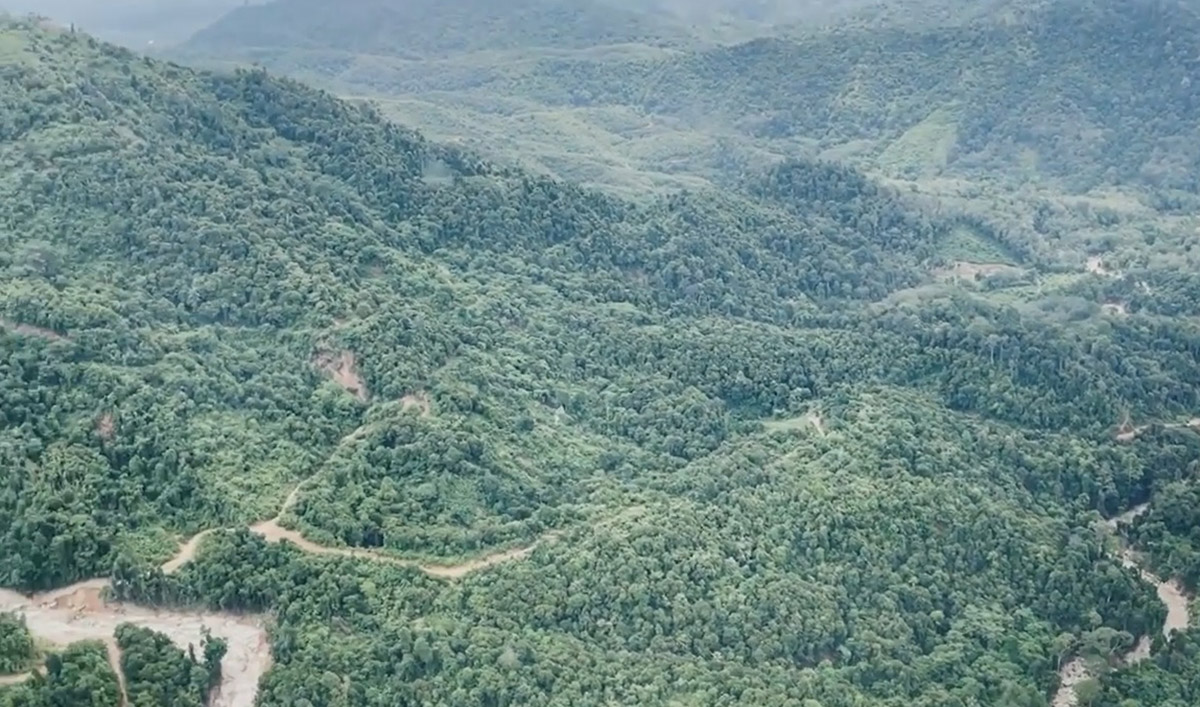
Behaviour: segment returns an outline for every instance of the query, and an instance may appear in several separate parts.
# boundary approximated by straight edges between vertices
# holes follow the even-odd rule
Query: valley
[[[1200,582],[1200,338],[1197,155],[1200,108],[1188,83],[1200,20],[1185,4],[935,0],[744,4],[550,0],[425,2],[280,0],[232,10],[188,40],[142,55],[42,20],[5,20],[0,38],[0,546],[0,707],[417,705],[871,707],[1193,707],[1200,661],[1190,603]]]

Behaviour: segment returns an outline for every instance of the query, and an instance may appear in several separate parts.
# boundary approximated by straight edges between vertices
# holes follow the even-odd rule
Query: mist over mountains
[[[247,5],[258,4],[266,0],[0,0],[0,10],[19,15],[33,13],[48,17],[64,26],[73,23],[80,29],[94,34],[99,37],[138,49],[145,49],[180,42],[231,10]]]

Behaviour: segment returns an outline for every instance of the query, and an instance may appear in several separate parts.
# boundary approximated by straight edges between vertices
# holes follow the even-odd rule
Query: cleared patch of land
[[[59,333],[47,328],[19,323],[4,319],[0,319],[0,329],[6,329],[12,331],[18,335],[39,338],[51,341],[63,341],[70,340],[68,336]]]
[[[113,636],[119,624],[132,623],[164,634],[183,650],[202,643],[205,628],[228,642],[228,651],[222,662],[222,679],[211,700],[212,707],[250,707],[254,704],[259,681],[272,662],[267,634],[261,618],[231,614],[154,609],[123,602],[105,602],[102,596],[108,580],[92,580],[47,593],[27,597],[7,590],[0,590],[0,611],[13,612],[24,616],[31,633],[38,639],[57,645],[64,645],[85,640],[100,640],[108,646],[110,660],[119,671],[119,652],[114,652]]]
[[[405,395],[401,400],[401,405],[402,411],[407,411],[411,409],[419,410],[421,417],[429,417],[432,413],[432,402],[427,392],[421,391],[421,392]]]
[[[1007,263],[985,263],[962,261],[957,261],[947,268],[942,268],[933,272],[936,278],[943,280],[972,282],[978,279],[1004,273],[1015,275],[1019,275],[1023,273],[1022,269]]]
[[[356,358],[354,354],[346,349],[336,354],[326,352],[320,353],[314,357],[314,365],[330,376],[341,387],[362,401],[368,400],[369,392],[364,381],[358,371]]]
[[[807,429],[814,429],[821,437],[825,436],[828,432],[824,419],[818,411],[810,411],[801,416],[777,420],[767,420],[762,423],[765,429],[772,432],[779,431],[789,431]]]

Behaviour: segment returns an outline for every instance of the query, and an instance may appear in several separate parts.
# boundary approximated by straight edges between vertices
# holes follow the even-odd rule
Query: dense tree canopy
[[[18,674],[30,668],[35,658],[34,644],[23,618],[12,614],[0,613],[0,675],[9,674]]]
[[[1176,422],[1200,411],[1200,325],[1164,315],[1176,289],[1147,296],[1165,309],[1102,319],[1103,285],[1073,284],[1082,314],[1061,319],[1023,305],[1003,283],[947,284],[948,252],[965,238],[1007,253],[1031,270],[1040,262],[967,214],[927,206],[844,166],[799,159],[758,171],[724,192],[684,192],[639,204],[495,164],[396,127],[374,112],[258,70],[212,75],[143,59],[83,36],[13,25],[0,32],[0,165],[0,545],[0,586],[36,590],[111,575],[116,596],[137,602],[271,613],[274,666],[261,684],[260,704],[721,705],[1045,705],[1062,662],[1077,654],[1115,665],[1140,636],[1158,633],[1166,612],[1150,585],[1116,558],[1096,523],[1148,499],[1164,499],[1130,531],[1164,573],[1194,573],[1188,510],[1200,439],[1185,427],[1151,426],[1130,442],[1112,434],[1122,417]],[[132,705],[199,704],[216,678],[220,641],[187,655],[147,631],[128,625],[117,632]],[[115,704],[115,683],[92,646],[47,661],[48,676],[0,693],[0,704]],[[1157,645],[1154,661],[1104,678],[1100,700],[1145,699],[1159,670],[1172,700],[1188,700],[1192,635]],[[400,558],[438,565],[536,543],[532,551],[453,581],[429,576]],[[283,510],[279,523],[325,548],[371,550],[374,557],[319,556],[245,530]],[[159,568],[185,537],[211,528],[194,561],[171,574]]]
[[[206,704],[209,692],[219,680],[221,671],[220,660],[227,648],[219,638],[198,646],[191,646],[189,656],[174,646],[166,636],[125,623],[116,631],[116,639],[121,652],[121,666],[126,682],[129,702],[132,707],[201,707]]]
[[[105,648],[100,642],[79,642],[58,653],[51,653],[46,657],[45,674],[39,672],[17,685],[0,689],[0,704],[4,707],[64,707],[68,705],[84,707],[117,707],[121,704],[119,684],[107,661]]]

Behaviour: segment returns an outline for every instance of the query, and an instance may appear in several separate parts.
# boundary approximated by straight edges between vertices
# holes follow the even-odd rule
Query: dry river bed
[[[1189,603],[1191,599],[1177,580],[1165,581],[1146,570],[1138,554],[1122,542],[1120,557],[1123,565],[1139,572],[1143,580],[1155,586],[1157,595],[1166,607],[1168,612],[1162,630],[1164,636],[1169,637],[1172,632],[1186,630],[1190,623]],[[1064,664],[1059,671],[1060,687],[1052,702],[1052,707],[1075,707],[1078,702],[1074,687],[1093,676],[1084,659],[1077,657]],[[1151,636],[1142,636],[1131,650],[1121,657],[1121,662],[1126,665],[1132,665],[1150,658]],[[1109,528],[1116,533],[1122,523],[1129,523],[1149,510],[1149,504],[1142,504],[1107,522]]]

